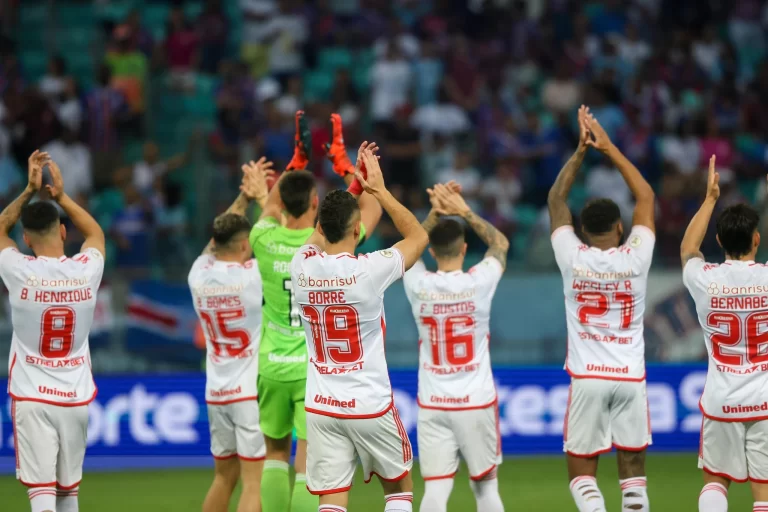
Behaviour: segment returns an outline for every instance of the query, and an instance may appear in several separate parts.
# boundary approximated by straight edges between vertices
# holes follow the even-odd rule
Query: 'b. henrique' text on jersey
[[[195,261],[189,274],[188,279],[195,310],[201,322],[206,340],[207,355],[206,368],[206,402],[210,404],[225,404],[257,398],[258,356],[262,325],[262,281],[256,261],[252,259],[243,264],[215,260],[215,256],[204,254]]]
[[[572,377],[635,381],[640,381],[645,379],[644,334],[643,326],[648,272],[651,264],[655,241],[655,234],[645,226],[634,226],[625,244],[607,251],[586,245],[579,240],[571,226],[563,226],[552,233],[552,243],[557,262],[563,277],[568,338],[568,344],[565,368]]]
[[[327,255],[314,245],[304,245],[291,261],[291,276],[300,313],[306,334],[309,359],[305,403],[306,412],[342,418],[373,418],[384,414],[393,407],[393,399],[385,354],[386,325],[383,298],[385,290],[404,275],[403,255],[395,248],[354,256],[347,253]]]
[[[492,373],[489,351],[491,302],[503,273],[501,265],[494,257],[488,257],[466,272],[428,272],[420,261],[405,274],[404,281],[407,298],[411,304],[419,335],[419,357],[418,402],[421,407],[446,410],[476,409],[490,406],[496,402],[496,392]]]
[[[710,264],[699,258],[693,258],[686,263],[683,273],[683,280],[695,302],[699,321],[703,330],[709,363],[706,383],[700,402],[701,413],[712,419],[724,421],[751,421],[768,418],[768,267],[754,262],[729,260],[721,264]]]
[[[78,406],[90,403],[96,397],[96,388],[92,376],[88,337],[91,328],[104,266],[103,256],[98,250],[91,248],[71,258],[55,258],[26,256],[14,248],[6,248],[0,254],[0,275],[9,293],[13,330],[9,366],[8,392],[14,400],[28,400],[64,406]]]

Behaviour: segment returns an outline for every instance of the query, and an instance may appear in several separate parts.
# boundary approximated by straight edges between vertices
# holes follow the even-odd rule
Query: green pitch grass
[[[211,479],[211,470],[142,471],[86,474],[80,489],[80,511],[137,512],[187,512],[199,510]],[[507,511],[566,511],[575,510],[568,488],[563,457],[537,458],[507,458],[499,471],[500,492]],[[696,467],[696,454],[651,454],[648,460],[649,488],[650,503],[654,512],[677,512],[696,509],[698,496],[702,486],[702,477]],[[349,511],[354,512],[383,510],[383,494],[376,480],[365,486],[359,471],[351,492]],[[13,477],[3,475],[0,479],[0,510],[11,512],[24,512],[30,510],[25,490]],[[602,457],[598,482],[605,497],[608,510],[620,510],[621,502],[614,457]],[[467,512],[475,510],[474,499],[469,487],[466,471],[462,470],[457,476],[448,511]],[[752,510],[752,501],[748,484],[735,484],[729,493],[730,510]],[[416,466],[414,476],[416,488],[414,510],[418,510],[423,485]],[[236,500],[229,509],[234,512]]]

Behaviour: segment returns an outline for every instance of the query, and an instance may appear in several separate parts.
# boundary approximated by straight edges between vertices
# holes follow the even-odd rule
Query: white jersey
[[[210,404],[226,404],[257,398],[258,353],[262,324],[262,281],[256,261],[252,259],[243,264],[232,262],[219,261],[212,255],[204,254],[195,261],[189,274],[188,279],[195,310],[202,324],[207,347],[206,377],[206,402]]]
[[[306,336],[309,358],[306,389],[305,411],[340,418],[374,418],[387,413],[394,405],[385,354],[386,327],[383,297],[386,289],[404,274],[404,261],[401,253],[394,248],[356,256],[349,254],[327,255],[314,245],[305,245],[295,254],[291,263],[291,277]]]
[[[729,260],[722,264],[710,264],[697,257],[686,262],[683,273],[683,280],[695,302],[709,358],[707,380],[700,402],[701,413],[712,419],[727,421],[748,421],[768,419],[768,290],[768,266],[751,262]]]
[[[71,258],[57,258],[25,256],[14,248],[6,248],[0,254],[0,275],[9,293],[13,331],[10,354],[8,392],[14,400],[31,400],[55,405],[74,406],[89,404],[95,397],[97,391],[92,376],[88,337],[92,323],[104,267],[103,255],[96,249],[91,248]]]
[[[420,261],[405,274],[404,283],[407,296],[411,304],[419,335],[419,358],[418,405],[425,408],[452,410],[484,408],[493,405],[497,398],[491,367],[489,351],[491,303],[504,269],[494,257],[488,257],[467,272],[428,272]]]
[[[598,378],[612,380],[640,381],[645,379],[644,338],[643,322],[648,272],[651,264],[655,241],[655,234],[645,226],[634,226],[625,245],[605,251],[583,244],[574,233],[572,226],[563,226],[556,230],[551,237],[557,263],[563,276],[568,339],[567,355],[565,368],[573,378]]]

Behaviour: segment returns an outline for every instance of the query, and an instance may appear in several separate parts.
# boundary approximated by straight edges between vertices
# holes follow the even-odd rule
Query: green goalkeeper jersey
[[[251,230],[249,238],[262,277],[264,302],[262,335],[259,352],[259,375],[278,381],[293,381],[306,379],[307,371],[307,352],[304,332],[290,278],[290,264],[294,254],[303,246],[314,231],[313,227],[302,229],[291,229],[281,226],[280,221],[272,217],[265,217],[257,222]],[[361,226],[361,241],[365,236],[365,228]]]

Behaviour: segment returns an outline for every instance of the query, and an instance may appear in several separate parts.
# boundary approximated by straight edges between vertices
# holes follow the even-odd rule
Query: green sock
[[[261,499],[263,512],[285,512],[289,510],[290,496],[289,464],[283,461],[271,460],[266,460],[261,481]]]
[[[311,494],[306,487],[306,474],[296,474],[292,495],[290,512],[316,512],[319,506],[319,497]]]

